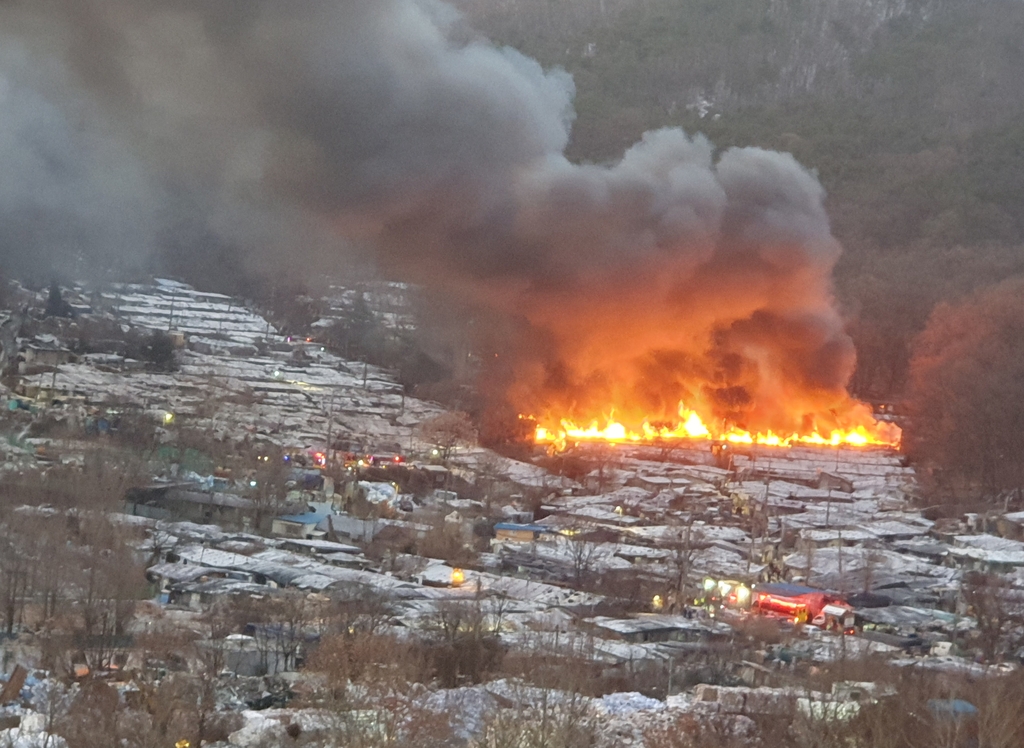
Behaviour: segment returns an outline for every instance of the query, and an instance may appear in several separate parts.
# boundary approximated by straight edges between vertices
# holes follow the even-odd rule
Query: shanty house
[[[32,341],[25,344],[19,354],[19,373],[23,373],[40,367],[51,368],[59,366],[71,360],[71,352],[60,344],[54,336],[39,336]]]
[[[700,642],[712,640],[722,640],[731,635],[731,629],[727,626],[713,622],[688,619],[681,616],[655,615],[642,615],[636,618],[613,618],[601,616],[585,619],[583,623],[604,638],[618,639],[631,643],[662,642]]]
[[[996,525],[999,532],[1004,538],[1024,539],[1024,511],[1005,514],[996,520]]]
[[[494,525],[495,536],[495,540],[500,541],[531,542],[538,539],[541,535],[548,534],[552,534],[556,532],[553,528],[547,526],[535,524],[523,524],[507,522],[500,522]]]
[[[125,499],[126,513],[155,519],[182,520],[205,524],[215,524],[225,527],[241,528],[251,514],[254,506],[252,500],[233,494],[192,490],[188,488],[168,484],[130,490]]]
[[[330,512],[322,511],[280,516],[272,520],[272,534],[287,537],[313,540],[322,538],[326,535],[325,531],[315,529],[328,516]]]

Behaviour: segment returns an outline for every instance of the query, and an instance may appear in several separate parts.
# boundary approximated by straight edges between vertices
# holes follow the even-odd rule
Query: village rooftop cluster
[[[241,748],[350,740],[364,746],[389,733],[441,745],[498,745],[501,734],[536,719],[602,745],[665,746],[668,734],[712,723],[755,741],[783,716],[793,730],[824,733],[893,698],[892,679],[920,677],[934,688],[925,710],[931,724],[976,736],[982,704],[970,690],[1016,677],[1024,648],[1024,513],[1006,497],[1001,510],[961,515],[924,506],[913,466],[890,448],[769,447],[675,443],[628,446],[584,444],[515,460],[479,446],[460,415],[409,393],[392,371],[343,356],[327,335],[360,305],[387,331],[416,327],[399,284],[334,289],[321,318],[306,329],[285,331],[239,300],[158,279],[150,284],[61,289],[57,310],[52,291],[14,288],[0,335],[6,371],[0,484],[4,489],[4,665],[0,739],[19,745],[66,744],[61,721],[102,684],[121,713],[143,715],[170,740]],[[48,589],[46,553],[30,558],[13,536],[25,527],[75,526],[67,543],[81,543],[81,568],[101,569],[96,542],[80,540],[99,515],[139,582],[126,582],[112,570],[85,605],[81,575]],[[45,498],[76,476],[85,500],[64,504]],[[152,703],[162,695],[188,705],[160,722]],[[132,469],[119,481],[97,468],[97,455]],[[24,581],[15,581],[9,553],[28,560]]]

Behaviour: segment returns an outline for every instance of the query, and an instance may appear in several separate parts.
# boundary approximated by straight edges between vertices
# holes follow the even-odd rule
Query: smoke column
[[[20,105],[0,114],[0,133],[30,128],[32,120],[56,123],[37,135],[50,150],[61,144],[68,174],[46,176],[46,163],[19,163],[3,186],[2,212],[84,214],[93,234],[79,232],[78,247],[125,247],[122,257],[157,243],[168,222],[197,224],[258,254],[299,259],[308,246],[362,248],[400,277],[526,322],[533,345],[518,345],[512,399],[526,409],[595,414],[612,403],[639,413],[671,413],[679,399],[748,428],[803,428],[807,418],[844,407],[855,355],[832,301],[830,276],[840,248],[831,236],[819,182],[788,155],[751,148],[716,153],[706,140],[672,129],[649,132],[612,165],[576,165],[562,156],[570,135],[574,89],[569,75],[477,37],[448,5],[428,0],[22,0],[1,6],[0,33],[20,51],[0,67]],[[13,188],[28,178],[44,185],[27,196]],[[13,257],[9,238],[0,233],[6,263]],[[167,196],[190,194],[186,209]],[[20,146],[16,138],[0,143],[5,153]],[[54,244],[45,231],[34,239]]]

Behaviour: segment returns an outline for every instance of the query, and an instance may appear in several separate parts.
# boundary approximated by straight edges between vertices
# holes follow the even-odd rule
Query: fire
[[[697,412],[680,403],[677,422],[670,424],[645,420],[636,428],[631,428],[616,420],[613,412],[602,420],[593,419],[588,425],[582,425],[569,418],[558,419],[555,424],[536,423],[535,441],[540,444],[547,444],[558,450],[564,449],[569,442],[602,442],[614,444],[637,444],[676,440],[728,442],[738,444],[787,447],[798,445],[857,447],[881,446],[895,448],[900,445],[901,429],[893,423],[874,421],[824,431],[812,430],[808,433],[776,433],[771,430],[752,432],[733,427],[712,430]]]

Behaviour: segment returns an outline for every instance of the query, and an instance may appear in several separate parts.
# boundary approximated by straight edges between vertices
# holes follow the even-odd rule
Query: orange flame
[[[600,442],[616,444],[638,444],[672,440],[715,441],[743,444],[786,447],[801,445],[859,447],[879,446],[898,448],[901,438],[901,429],[895,424],[873,420],[846,428],[838,428],[822,433],[816,430],[803,434],[798,433],[780,434],[770,430],[763,432],[751,432],[733,427],[712,432],[699,414],[679,403],[679,421],[672,425],[654,424],[646,420],[636,429],[632,429],[615,420],[614,411],[602,421],[592,420],[589,425],[583,426],[568,418],[559,419],[555,425],[538,423],[535,430],[535,441],[540,444],[547,444],[560,451],[570,442]]]

